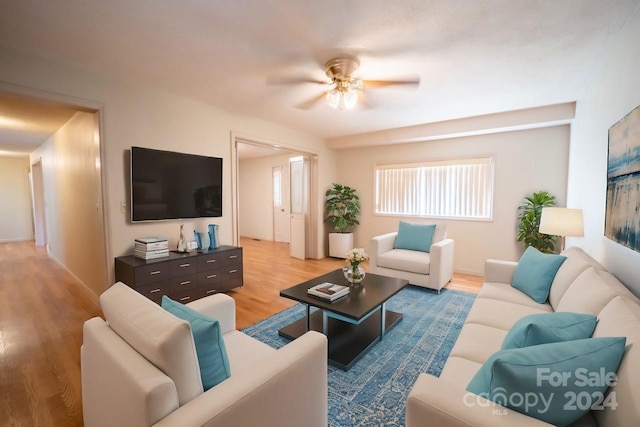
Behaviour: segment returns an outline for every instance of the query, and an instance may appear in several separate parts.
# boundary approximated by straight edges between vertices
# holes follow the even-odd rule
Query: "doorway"
[[[284,227],[288,227],[290,244],[294,234],[291,230],[291,212],[286,208],[291,206],[292,201],[286,202],[284,192],[286,185],[282,185],[282,181],[289,175],[287,182],[291,187],[290,159],[304,156],[306,160],[306,178],[304,185],[306,189],[302,194],[306,210],[303,224],[304,238],[302,242],[302,249],[298,246],[297,256],[301,258],[317,258],[317,222],[316,203],[311,196],[317,187],[314,171],[316,167],[317,155],[291,146],[285,146],[268,141],[231,134],[232,216],[232,231],[234,244],[239,244],[240,235],[258,240],[286,240],[286,233],[282,232]],[[281,200],[277,200],[279,190]],[[277,180],[281,182],[276,186]],[[276,225],[277,220],[280,224]]]
[[[46,215],[44,193],[44,181],[42,167],[42,158],[40,157],[36,162],[31,165],[31,184],[32,198],[33,214],[35,241],[35,246],[46,246],[47,242],[46,221]]]

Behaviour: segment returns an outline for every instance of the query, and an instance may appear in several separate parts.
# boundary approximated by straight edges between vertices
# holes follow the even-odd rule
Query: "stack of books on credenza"
[[[146,260],[160,258],[169,256],[168,240],[166,238],[154,237],[146,238],[135,239],[134,256]]]

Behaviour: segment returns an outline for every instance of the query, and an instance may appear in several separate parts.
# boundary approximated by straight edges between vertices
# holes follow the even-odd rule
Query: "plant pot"
[[[332,257],[344,259],[347,252],[353,249],[353,233],[329,233],[329,256]]]

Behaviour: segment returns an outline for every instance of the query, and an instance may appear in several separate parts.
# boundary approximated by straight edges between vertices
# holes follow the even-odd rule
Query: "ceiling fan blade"
[[[304,110],[308,110],[317,105],[321,100],[325,98],[326,94],[327,93],[323,92],[319,94],[308,100],[296,105],[296,108]]]
[[[288,85],[309,83],[326,85],[330,83],[329,82],[310,77],[291,77],[273,76],[267,78],[267,84],[272,85]]]
[[[379,88],[383,87],[403,85],[404,86],[418,86],[420,82],[420,77],[412,77],[412,78],[392,80],[362,80],[363,85],[364,89],[371,88]]]

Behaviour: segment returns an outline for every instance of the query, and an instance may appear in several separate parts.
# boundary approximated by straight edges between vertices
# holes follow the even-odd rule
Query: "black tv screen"
[[[142,221],[179,219],[222,216],[222,158],[188,154],[137,147],[131,147],[131,221]]]

